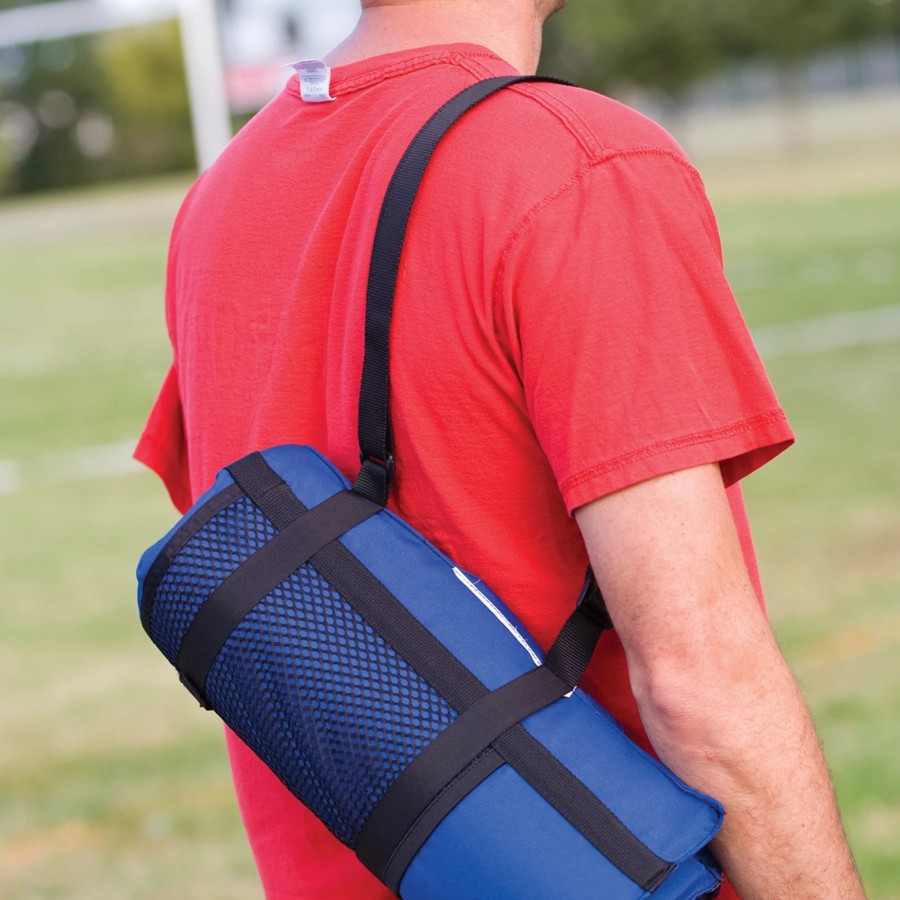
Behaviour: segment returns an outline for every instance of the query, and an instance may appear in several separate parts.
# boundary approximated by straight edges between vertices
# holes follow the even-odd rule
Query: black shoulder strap
[[[416,136],[402,158],[390,182],[381,210],[374,241],[368,281],[365,332],[365,353],[360,397],[358,430],[362,466],[353,490],[382,505],[386,505],[393,471],[393,451],[389,407],[389,335],[399,266],[411,210],[425,170],[439,142],[460,117],[477,104],[510,85],[535,81],[569,84],[557,79],[534,76],[502,76],[483,80],[459,93],[446,103],[429,119]]]
[[[389,405],[389,338],[398,271],[412,206],[428,164],[440,140],[468,110],[510,85],[537,81],[570,85],[565,81],[537,76],[502,76],[483,80],[457,94],[436,111],[420,130],[401,159],[387,189],[376,230],[368,280],[365,331],[365,352],[360,396],[358,429],[362,467],[352,490],[383,506],[387,503],[393,471],[393,452]],[[574,689],[590,660],[602,631],[612,626],[602,595],[589,569],[581,599],[547,656],[546,665]]]

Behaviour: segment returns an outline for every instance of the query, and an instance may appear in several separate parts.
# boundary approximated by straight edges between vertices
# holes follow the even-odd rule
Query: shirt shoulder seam
[[[587,155],[592,158],[599,156],[603,151],[603,146],[583,115],[574,107],[568,103],[560,96],[550,90],[548,86],[538,82],[520,86],[529,89],[520,91],[524,96],[529,96],[557,118],[576,140]]]
[[[539,200],[523,215],[512,229],[501,250],[495,280],[495,296],[497,286],[502,282],[510,254],[518,239],[539,216],[546,209],[561,199],[581,183],[592,172],[614,161],[632,158],[655,157],[666,158],[685,170],[698,187],[702,187],[702,179],[697,170],[682,156],[676,152],[666,148],[645,146],[640,147],[604,150],[591,158],[567,180],[545,195]]]

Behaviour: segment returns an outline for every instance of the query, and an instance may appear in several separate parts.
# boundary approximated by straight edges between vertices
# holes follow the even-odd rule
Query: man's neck
[[[536,10],[535,0],[500,0],[488,3],[483,0],[382,0],[366,6],[354,31],[325,58],[329,65],[337,66],[388,53],[439,44],[468,43],[487,47],[523,74],[534,74],[540,53],[543,18]]]

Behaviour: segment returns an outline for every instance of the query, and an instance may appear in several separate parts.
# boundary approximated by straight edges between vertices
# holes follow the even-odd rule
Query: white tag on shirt
[[[330,94],[331,70],[326,63],[320,60],[304,60],[291,65],[299,75],[302,100],[309,102],[326,102],[336,100]]]

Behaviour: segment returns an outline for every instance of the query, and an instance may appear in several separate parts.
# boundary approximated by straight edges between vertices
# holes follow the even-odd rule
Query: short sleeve
[[[167,329],[176,359],[169,368],[148,418],[133,457],[147,466],[161,478],[175,507],[182,513],[189,509],[193,501],[190,479],[188,446],[181,389],[179,382],[176,329],[176,274],[179,252],[181,224],[189,208],[193,197],[203,179],[202,175],[188,193],[179,210],[171,233],[167,263],[165,304]]]
[[[188,463],[187,445],[176,369],[173,365],[167,374],[134,453],[134,458],[154,471],[163,481],[175,506],[179,511],[184,512],[190,507],[192,500]]]
[[[596,162],[536,208],[512,237],[496,282],[499,324],[522,383],[529,417],[550,462],[570,512],[593,499],[655,476],[711,462],[720,462],[726,484],[734,483],[778,454],[794,439],[724,275],[717,227],[698,174],[672,152],[650,150],[613,154]]]

